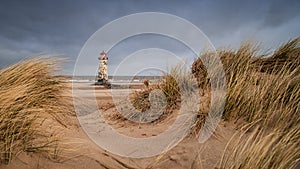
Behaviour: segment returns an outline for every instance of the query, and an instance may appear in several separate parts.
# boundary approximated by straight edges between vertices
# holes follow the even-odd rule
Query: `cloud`
[[[92,34],[107,23],[122,16],[138,12],[161,12],[170,13],[186,19],[190,21],[200,28],[211,40],[216,47],[227,46],[233,43],[235,46],[246,39],[258,39],[264,42],[284,42],[295,36],[299,35],[296,31],[300,29],[300,19],[298,9],[299,3],[297,0],[281,1],[240,1],[236,0],[224,1],[215,1],[205,0],[201,1],[193,0],[186,1],[172,0],[161,1],[157,0],[149,1],[142,0],[106,1],[93,0],[84,2],[77,0],[67,0],[63,1],[55,0],[49,1],[45,0],[35,1],[7,1],[1,2],[0,11],[0,18],[1,22],[0,33],[0,69],[26,57],[39,54],[61,54],[73,61],[65,65],[66,72],[72,72],[74,62],[81,48]],[[177,46],[162,39],[158,40],[153,37],[146,39],[134,39],[139,42],[127,41],[127,45],[121,44],[119,49],[112,53],[113,57],[111,63],[113,67],[119,63],[124,56],[120,54],[120,50],[124,53],[147,47],[161,47],[184,54],[184,49]]]
[[[269,27],[277,27],[282,25],[288,22],[292,19],[300,15],[299,11],[300,1],[296,0],[285,1],[283,0],[275,0],[273,1],[272,1],[267,11],[266,15],[264,19],[264,26]]]

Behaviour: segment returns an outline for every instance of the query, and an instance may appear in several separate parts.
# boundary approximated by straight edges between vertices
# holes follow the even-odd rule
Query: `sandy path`
[[[224,150],[226,144],[235,131],[234,126],[227,124],[224,122],[219,123],[216,134],[203,144],[199,144],[196,138],[191,136],[183,140],[175,147],[163,155],[146,158],[128,158],[115,155],[97,146],[86,134],[82,129],[75,115],[74,117],[69,118],[70,124],[68,128],[61,131],[64,138],[68,138],[64,142],[63,148],[67,149],[61,154],[65,158],[58,158],[64,161],[58,163],[45,158],[40,154],[32,154],[20,153],[17,158],[14,158],[11,164],[6,166],[0,165],[0,168],[8,169],[9,168],[54,168],[61,169],[66,168],[79,169],[90,168],[88,169],[99,168],[176,168],[213,168],[218,165]],[[115,107],[112,99],[110,90],[102,89],[98,87],[96,91],[97,103],[107,123],[119,132],[130,137],[143,138],[154,136],[163,132],[173,123],[176,117],[176,113],[168,117],[153,123],[140,124],[125,120],[118,115],[118,111]],[[90,99],[86,97],[89,96],[88,92],[93,92],[93,86],[90,86],[84,83],[76,85],[82,89],[82,99]]]

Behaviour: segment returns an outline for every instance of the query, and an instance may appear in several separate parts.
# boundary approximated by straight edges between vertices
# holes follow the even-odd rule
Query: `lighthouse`
[[[103,50],[100,54],[100,56],[98,58],[100,62],[99,65],[98,71],[98,75],[97,84],[102,85],[108,84],[108,72],[107,63],[108,59],[105,52]]]

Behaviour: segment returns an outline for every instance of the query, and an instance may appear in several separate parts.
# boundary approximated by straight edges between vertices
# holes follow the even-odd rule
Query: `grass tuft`
[[[228,94],[224,118],[227,120],[237,120],[241,118],[250,123],[255,123],[256,129],[247,133],[241,128],[240,137],[234,137],[228,145],[234,148],[227,148],[221,163],[221,168],[237,168],[241,169],[256,168],[292,168],[299,167],[300,153],[300,148],[299,144],[300,140],[300,116],[299,112],[300,100],[300,76],[299,72],[300,68],[300,56],[299,37],[282,46],[269,57],[262,57],[253,55],[249,61],[248,57],[241,55],[239,57],[246,61],[247,64],[243,66],[242,71],[238,70],[232,70],[239,75],[233,78],[232,74],[228,77]]]
[[[48,157],[53,158],[57,157],[59,137],[57,129],[61,127],[66,127],[64,116],[70,111],[66,101],[62,94],[66,88],[66,86],[63,82],[61,77],[52,75],[54,71],[58,70],[57,63],[61,61],[58,59],[49,59],[49,57],[38,57],[40,58],[27,59],[4,69],[0,71],[0,156],[1,163],[7,164],[11,161],[12,157],[20,152],[38,152],[45,153]]]

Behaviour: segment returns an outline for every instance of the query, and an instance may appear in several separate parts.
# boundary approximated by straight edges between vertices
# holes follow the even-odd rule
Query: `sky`
[[[127,15],[144,12],[156,12],[172,14],[185,19],[199,28],[216,48],[232,47],[233,49],[248,40],[261,43],[263,49],[271,50],[292,39],[300,36],[300,1],[294,0],[269,0],[264,1],[256,0],[243,1],[237,0],[220,1],[214,0],[116,0],[89,0],[85,1],[81,0],[41,0],[37,1],[33,0],[29,1],[13,0],[2,0],[0,4],[0,17],[1,21],[0,32],[0,69],[26,58],[46,54],[56,54],[68,59],[70,62],[62,64],[63,70],[60,74],[72,74],[74,70],[74,66],[81,50],[90,37],[98,30],[110,22]],[[192,55],[183,44],[171,38],[155,35],[145,34],[126,39],[118,44],[108,52],[109,62],[109,73],[111,76],[127,55],[133,55],[140,50],[150,48],[160,48],[174,53],[181,56],[187,55],[184,59],[192,60],[198,55]],[[137,59],[135,64],[131,65],[127,65],[129,70],[136,65],[162,64],[158,67],[171,66],[173,59],[166,59],[162,56],[155,59],[162,58],[163,61],[151,63],[154,58],[148,57],[141,59]],[[96,71],[97,67],[85,65],[87,69]],[[95,63],[98,63],[97,56],[89,56],[95,59]],[[103,47],[99,46],[99,51],[103,51]],[[109,36],[107,38],[102,41],[109,40]],[[157,23],[157,27],[162,23]],[[80,72],[84,72],[83,68]],[[123,72],[125,76],[127,72]]]

